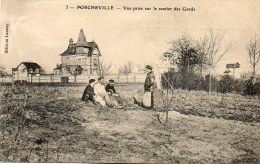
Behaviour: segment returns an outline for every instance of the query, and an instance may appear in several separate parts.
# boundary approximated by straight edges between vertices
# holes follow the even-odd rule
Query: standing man
[[[134,99],[134,103],[137,104],[142,107],[150,109],[153,109],[154,105],[154,99],[153,94],[155,87],[155,75],[154,75],[152,66],[148,65],[145,66],[147,74],[144,85],[144,93],[143,100],[140,102],[137,101],[135,97]]]
[[[94,97],[95,95],[94,91],[95,79],[91,79],[90,78],[89,83],[86,87],[82,96],[82,101],[89,102],[87,101],[91,101],[95,106],[96,104],[96,102]]]

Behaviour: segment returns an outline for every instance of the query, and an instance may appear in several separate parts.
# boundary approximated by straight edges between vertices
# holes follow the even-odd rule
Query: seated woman
[[[105,88],[103,84],[104,82],[103,77],[99,77],[98,80],[98,81],[94,86],[95,99],[101,106],[105,107],[110,104],[109,96],[108,95],[105,90]]]

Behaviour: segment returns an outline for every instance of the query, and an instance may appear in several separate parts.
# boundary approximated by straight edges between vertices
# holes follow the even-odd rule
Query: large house
[[[14,80],[22,80],[31,81],[33,75],[39,75],[43,73],[43,70],[41,66],[36,63],[32,62],[21,62],[16,68],[12,68],[12,73]]]
[[[91,75],[95,75],[98,73],[99,65],[99,58],[101,55],[98,46],[95,42],[96,41],[88,42],[82,29],[81,29],[76,43],[75,44],[72,38],[71,40],[70,38],[68,47],[61,55],[60,53],[61,59],[61,64],[57,64],[56,68],[54,68],[54,74],[57,75],[68,75],[73,74],[74,71],[75,73],[75,69],[80,68],[82,73],[82,74]]]

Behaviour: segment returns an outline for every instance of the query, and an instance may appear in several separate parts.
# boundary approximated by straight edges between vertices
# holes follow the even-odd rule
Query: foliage
[[[234,79],[233,86],[235,92],[241,94],[243,94],[244,88],[245,90],[244,81],[240,79]]]
[[[68,68],[69,73],[74,76],[74,82],[76,82],[77,78],[76,79],[77,76],[82,74],[83,72],[83,68],[79,65],[75,65],[77,66],[67,66]]]
[[[61,83],[64,84],[69,83],[69,77],[65,76],[66,77],[61,77]]]
[[[0,67],[0,78],[10,76],[4,69],[5,68]]]
[[[162,86],[166,87],[167,88],[170,84],[173,88],[177,89],[182,88],[180,89],[197,90],[206,90],[207,86],[205,78],[200,74],[199,73],[191,72],[187,73],[187,77],[185,79],[180,72],[170,71],[169,73],[167,72],[163,73],[161,78],[162,80]]]
[[[219,61],[229,52],[231,47],[231,43],[225,44],[224,39],[225,34],[220,32],[214,32],[211,28],[209,33],[204,35],[204,37],[198,40],[193,39],[188,35],[184,35],[170,42],[170,47],[168,51],[163,54],[162,58],[164,61],[167,60],[169,64],[174,65],[176,64],[181,75],[185,86],[181,88],[190,89],[195,87],[194,83],[198,77],[197,75],[198,71],[200,73],[209,69],[209,73],[214,70]],[[210,93],[214,84],[211,84],[215,80],[211,80],[211,76],[210,75],[208,80],[209,84],[207,85]]]
[[[197,74],[197,72],[201,66],[201,63],[204,63],[204,58],[200,57],[199,55],[195,45],[195,42],[190,36],[186,35],[182,35],[181,37],[176,39],[171,42],[170,41],[171,46],[169,50],[163,55],[163,60],[167,60],[170,64],[176,64],[178,68],[178,81],[180,80],[181,86],[180,84],[180,88],[192,90],[190,89],[196,89],[200,88],[200,81],[202,81],[198,79],[204,78]],[[177,82],[177,79],[175,79],[175,82]]]
[[[250,79],[245,81],[244,84],[245,87],[244,92],[245,95],[260,95],[260,82],[254,82],[254,79],[252,78]]]
[[[70,74],[74,76],[81,75],[83,71],[83,69],[80,65],[76,65],[75,67],[70,66],[69,68],[69,72],[72,73]]]
[[[211,74],[211,79],[210,78],[210,75],[208,74],[206,75],[205,76],[203,87],[204,92],[205,91],[209,91],[210,87],[209,84],[210,86],[210,80],[211,80],[211,86],[212,90],[216,92],[218,91],[219,83],[218,79],[214,76],[212,75]]]
[[[229,75],[226,75],[222,76],[222,77],[219,82],[219,88],[218,90],[222,93],[232,92],[234,89],[234,84],[233,86],[234,82],[234,78]]]

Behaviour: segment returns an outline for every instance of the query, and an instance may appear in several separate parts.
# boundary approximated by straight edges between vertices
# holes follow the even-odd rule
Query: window
[[[93,70],[93,74],[97,74],[97,69],[94,68]]]
[[[76,53],[83,54],[88,54],[89,50],[89,48],[85,47],[77,47],[76,49]]]
[[[29,73],[33,73],[33,69],[31,68],[29,68]]]
[[[97,60],[95,57],[93,60],[93,64],[96,65],[98,65]]]
[[[88,53],[87,54],[89,53],[89,48],[84,48],[84,53]]]
[[[93,54],[98,55],[99,53],[99,52],[97,48],[95,48],[93,52]]]

